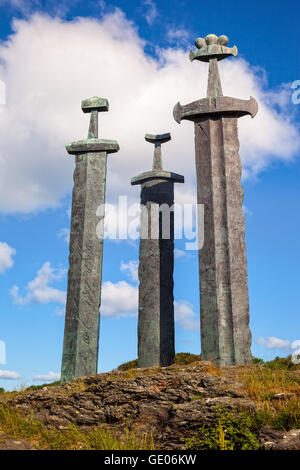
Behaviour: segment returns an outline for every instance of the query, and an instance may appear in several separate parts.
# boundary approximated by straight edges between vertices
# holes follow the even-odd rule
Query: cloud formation
[[[143,3],[143,4],[145,8],[144,16],[148,24],[151,26],[157,17],[158,16],[158,12],[156,4],[151,0],[144,0]]]
[[[103,317],[112,318],[137,317],[138,313],[138,286],[131,284],[124,280],[114,283],[108,280],[102,284],[100,313]],[[37,299],[43,299],[44,303],[52,301],[56,301],[65,304],[65,292],[54,289],[55,293],[47,290],[49,289],[48,283],[53,279],[53,274],[54,270],[49,266],[46,262],[39,272],[35,280],[28,284],[41,286],[47,291],[37,295],[35,289],[29,288],[26,296],[22,297],[19,296],[17,286],[12,289],[11,294],[15,303],[22,305],[29,302],[37,301]],[[199,318],[193,310],[193,305],[184,300],[174,301],[174,308],[175,322],[177,322],[180,328],[187,330],[200,330]],[[122,261],[120,265],[120,271],[126,273],[132,282],[138,282],[138,262],[134,259],[126,263]],[[54,312],[58,316],[63,316],[65,312],[64,307],[57,307]],[[42,277],[43,277],[44,281],[35,282]]]
[[[287,340],[285,340],[272,336],[268,336],[265,340],[262,336],[256,340],[256,343],[263,346],[268,348],[269,349],[283,349],[287,351],[292,354],[292,356],[293,362],[297,364],[300,363],[300,340],[291,341]]]
[[[12,371],[4,370],[0,370],[0,379],[9,380],[16,380],[22,377],[21,376],[19,373]]]
[[[123,272],[128,275],[130,279],[134,282],[137,282],[138,280],[138,261],[134,260],[130,260],[130,261],[126,263],[122,261],[120,267],[120,271]]]
[[[56,381],[60,380],[60,373],[55,373],[50,371],[48,374],[44,375],[37,375],[33,377],[33,380],[36,381],[40,381],[49,382]]]
[[[13,33],[0,47],[0,79],[5,82],[7,91],[7,105],[0,108],[0,211],[4,213],[28,213],[50,207],[57,207],[65,194],[71,190],[74,158],[67,155],[64,147],[66,143],[86,137],[88,128],[88,117],[81,112],[80,100],[96,95],[107,97],[110,103],[110,112],[100,115],[100,136],[118,140],[121,148],[119,153],[109,156],[108,162],[107,191],[107,202],[115,202],[119,194],[129,194],[132,200],[139,201],[139,188],[130,187],[130,177],[150,168],[152,163],[152,149],[144,140],[145,132],[156,133],[171,132],[172,140],[163,150],[164,168],[186,175],[186,184],[177,193],[177,197],[186,194],[195,194],[195,181],[193,127],[190,122],[184,122],[179,126],[172,117],[173,106],[179,101],[184,104],[205,96],[208,71],[205,63],[190,63],[186,50],[178,47],[158,50],[156,59],[144,53],[145,43],[132,22],[128,21],[120,10],[116,9],[114,13],[107,14],[100,19],[78,18],[70,22],[36,13],[27,19],[14,21]],[[300,143],[299,134],[287,108],[287,91],[284,86],[275,90],[268,90],[263,72],[239,58],[221,62],[220,69],[224,94],[246,99],[251,95],[259,101],[259,112],[256,118],[245,117],[239,120],[241,153],[245,177],[250,177],[265,169],[272,160],[288,161],[296,156]]]
[[[174,301],[174,305],[175,320],[179,325],[181,329],[188,330],[195,330],[199,331],[200,327],[200,320],[198,315],[194,312],[192,304],[190,302],[183,300],[178,301]]]
[[[59,268],[58,269],[52,268],[50,263],[48,260],[39,270],[36,277],[31,281],[30,281],[26,287],[26,293],[23,297],[19,293],[19,287],[15,286],[10,290],[10,294],[14,303],[20,306],[33,303],[44,304],[51,302],[56,302],[61,304],[65,304],[66,296],[66,292],[49,286],[49,284],[61,279],[65,274],[67,270]]]
[[[102,289],[101,300],[101,304],[100,311],[103,316],[108,317],[114,318],[135,316],[137,315],[138,299],[138,288],[129,284],[125,281],[121,281],[114,283],[108,281],[103,283]]]
[[[19,295],[19,286],[14,286],[9,292],[14,303],[21,306],[34,303],[43,304],[54,302],[62,305],[62,307],[56,307],[54,315],[63,316],[65,312],[66,292],[62,290],[51,287],[52,283],[61,279],[66,275],[66,269],[56,268],[51,268],[51,264],[48,260],[38,271],[36,277],[26,285],[26,295]],[[138,286],[130,284],[124,280],[114,283],[108,280],[102,284],[100,313],[104,317],[112,318],[131,317],[136,317],[138,314]],[[184,300],[174,301],[174,306],[175,322],[177,322],[180,328],[187,330],[199,330],[199,318],[193,310],[193,306],[188,302]],[[138,282],[138,263],[135,259],[128,262],[121,262],[120,271],[126,273],[133,282]],[[45,379],[35,379],[38,380],[47,380]]]
[[[115,283],[109,282],[104,282],[102,289],[102,298],[100,311],[103,316],[112,318],[127,317],[133,317],[138,315],[138,287],[130,285],[125,280]],[[174,301],[174,306],[175,322],[177,322],[179,327],[185,330],[199,330],[200,326],[199,316],[193,311],[193,306],[187,301],[184,300]]]
[[[16,250],[8,245],[8,244],[4,242],[0,242],[0,273],[2,273],[6,270],[11,268],[13,266],[14,262],[13,257],[16,253]]]
[[[68,228],[63,228],[58,232],[57,237],[61,239],[66,243],[69,244],[70,238],[70,229]]]
[[[271,336],[269,336],[265,339],[262,337],[258,338],[256,342],[257,344],[262,345],[268,348],[269,349],[290,349],[292,344],[290,341]]]

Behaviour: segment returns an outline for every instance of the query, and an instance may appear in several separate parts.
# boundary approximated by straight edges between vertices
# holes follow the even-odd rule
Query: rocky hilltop
[[[140,435],[152,435],[155,448],[166,449],[207,448],[202,438],[205,435],[209,446],[214,438],[208,430],[215,429],[218,422],[218,439],[222,441],[222,432],[229,433],[231,428],[235,428],[239,420],[252,419],[241,425],[242,430],[247,428],[250,438],[245,437],[246,449],[250,441],[250,449],[300,449],[300,429],[275,429],[267,422],[257,421],[257,413],[261,412],[261,404],[251,394],[251,389],[245,381],[240,381],[241,374],[246,370],[251,372],[259,370],[260,366],[253,366],[246,368],[232,367],[217,369],[210,362],[200,361],[186,365],[174,365],[162,368],[133,369],[122,371],[118,370],[87,377],[70,382],[62,386],[46,386],[41,389],[13,394],[6,393],[0,396],[0,404],[5,407],[11,407],[23,416],[30,416],[50,429],[56,429],[58,433],[63,433],[71,423],[84,430],[100,425],[122,437],[124,427],[133,429]],[[289,393],[274,394],[270,404],[298,398],[299,386],[294,386]],[[230,448],[230,437],[227,446],[225,438],[225,448]],[[294,384],[300,383],[298,374]],[[228,420],[233,420],[229,427]]]

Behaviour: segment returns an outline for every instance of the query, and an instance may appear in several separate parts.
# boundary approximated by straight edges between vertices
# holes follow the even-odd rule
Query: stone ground
[[[152,432],[155,441],[160,442],[160,449],[184,449],[183,439],[196,432],[202,424],[213,422],[215,418],[216,407],[222,406],[233,412],[241,410],[250,411],[255,410],[256,404],[249,397],[243,384],[239,383],[236,378],[236,368],[228,368],[227,375],[218,376],[210,362],[201,361],[183,366],[175,365],[163,368],[132,369],[128,371],[114,371],[87,377],[67,384],[61,387],[45,387],[40,390],[22,393],[10,399],[0,398],[9,402],[17,409],[26,413],[32,413],[35,418],[42,421],[46,425],[62,430],[73,421],[80,427],[86,428],[101,423],[119,433],[124,429],[124,422],[135,427],[139,433]],[[271,429],[262,429],[260,435],[261,449],[300,449],[300,430],[292,430],[288,432],[275,431]],[[31,449],[30,445],[23,441],[19,441],[0,435],[0,449]]]

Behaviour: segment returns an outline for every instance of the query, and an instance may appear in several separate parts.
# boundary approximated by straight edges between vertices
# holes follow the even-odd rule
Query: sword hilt
[[[163,170],[162,163],[161,148],[161,144],[167,142],[172,139],[170,133],[164,133],[166,134],[156,135],[146,134],[145,136],[145,140],[149,142],[154,144],[154,151],[153,166],[153,170]]]
[[[218,61],[226,58],[230,56],[237,56],[238,51],[236,46],[230,48],[225,46],[229,43],[228,37],[224,35],[219,36],[219,37],[214,34],[210,34],[203,38],[200,37],[195,40],[195,44],[198,50],[196,51],[190,51],[189,57],[191,61],[196,60],[207,62],[211,59],[217,59]]]
[[[98,113],[110,110],[109,109],[109,104],[107,99],[94,96],[94,97],[81,101],[81,108],[84,113],[91,113],[90,120],[88,135],[88,138],[98,138]]]
[[[236,46],[230,48],[226,47],[229,41],[228,37],[224,35],[219,36],[219,37],[214,34],[210,34],[203,38],[200,37],[195,40],[195,44],[198,50],[196,51],[191,51],[189,56],[191,61],[196,60],[207,62],[209,62],[209,71],[207,93],[207,97],[215,97],[223,95],[220,77],[218,67],[218,61],[226,58],[230,56],[236,56],[238,52]]]

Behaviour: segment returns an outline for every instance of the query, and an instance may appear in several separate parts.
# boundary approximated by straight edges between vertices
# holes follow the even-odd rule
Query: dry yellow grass
[[[218,376],[222,376],[223,375],[223,371],[222,370],[219,366],[215,366],[213,363],[209,362],[208,366],[205,372],[210,374]]]
[[[42,423],[36,420],[31,416],[26,416],[8,406],[2,405],[0,408],[0,430],[10,437],[27,440],[33,447],[42,449],[55,450],[154,450],[154,444],[152,436],[145,434],[141,435],[134,430],[124,426],[124,431],[119,433],[113,432],[106,427],[100,425],[86,430],[79,429],[75,424],[69,425],[66,429],[60,430],[52,428],[48,428]]]
[[[241,368],[239,372],[239,380],[244,383],[251,398],[257,401],[266,401],[276,394],[281,393],[291,393],[296,395],[300,394],[300,377],[293,371],[282,369],[273,369],[263,366],[255,366],[257,367],[245,368]]]

